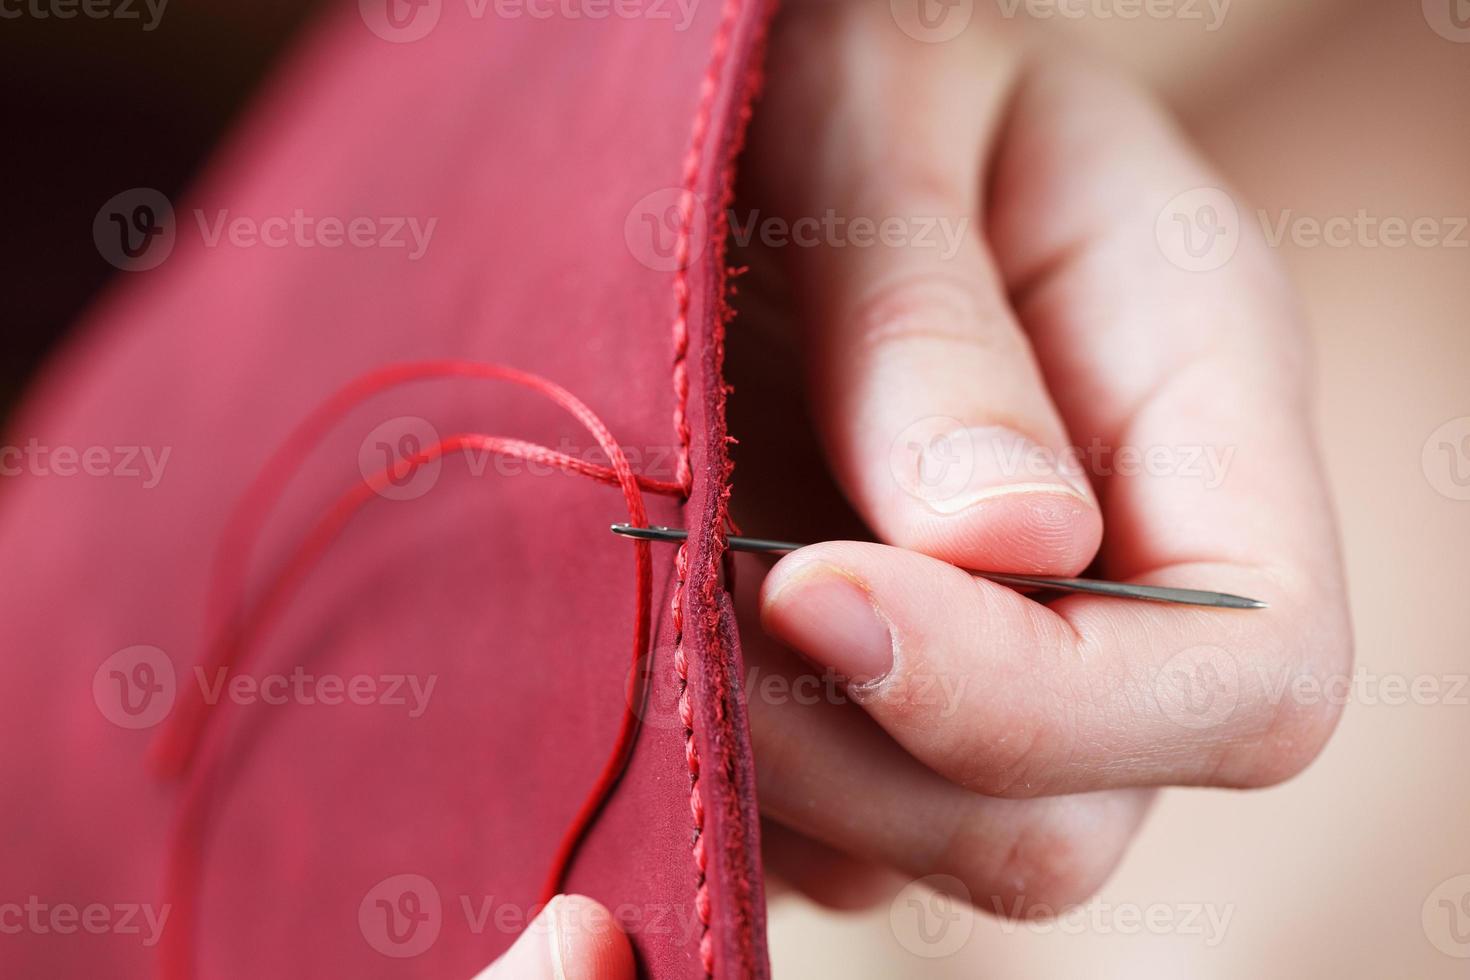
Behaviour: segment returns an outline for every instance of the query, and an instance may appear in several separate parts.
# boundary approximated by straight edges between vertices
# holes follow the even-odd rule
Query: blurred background
[[[949,908],[944,942],[915,942],[910,891],[871,913],[838,916],[787,896],[772,902],[773,966],[782,977],[1470,977],[1470,447],[1470,2],[1455,0],[1048,0],[1016,8],[1117,63],[1157,91],[1253,206],[1242,218],[1286,230],[1278,245],[1302,292],[1318,347],[1320,429],[1343,529],[1359,656],[1342,728],[1307,774],[1280,788],[1248,793],[1167,791],[1113,881],[1091,902],[1050,923],[1016,924]],[[0,6],[0,85],[9,151],[0,155],[11,220],[0,233],[6,348],[0,362],[0,412],[11,405],[46,353],[116,271],[96,251],[90,229],[100,204],[123,189],[149,185],[173,197],[187,185],[311,11],[309,2],[134,3],[135,18],[39,17],[19,1]],[[1388,229],[1423,219],[1434,234],[1408,241]],[[1335,219],[1344,236],[1312,234]]]

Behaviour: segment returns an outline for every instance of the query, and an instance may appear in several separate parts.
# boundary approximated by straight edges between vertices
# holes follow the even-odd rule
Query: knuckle
[[[1053,917],[1071,907],[1086,902],[1105,882],[1122,853],[1122,840],[1098,834],[1091,821],[1074,819],[1072,805],[1061,802],[1020,820],[1009,839],[988,842],[989,848],[976,846],[974,840],[960,834],[951,864],[982,910],[1007,919],[1041,919]]]
[[[1023,337],[999,302],[985,299],[977,285],[961,275],[941,270],[927,270],[884,285],[858,301],[851,316],[852,337],[859,352],[872,357],[887,356],[902,349],[924,344],[963,348],[990,357],[1012,358],[1030,355]]]
[[[973,724],[965,727],[974,733],[951,748],[951,777],[966,789],[991,797],[1010,799],[1028,799],[1048,792],[1057,773],[1065,769],[1072,753],[1065,733],[1028,707],[1009,712],[995,711],[989,714],[989,721],[976,732]]]
[[[1260,735],[1243,753],[1244,757],[1233,767],[1238,777],[1227,782],[1241,788],[1262,788],[1277,785],[1300,774],[1318,757],[1337,726],[1351,690],[1352,643],[1350,630],[1344,617],[1337,622],[1316,625],[1306,640],[1298,639],[1288,648],[1296,652],[1278,658],[1282,665],[1273,690],[1264,697],[1266,717]]]

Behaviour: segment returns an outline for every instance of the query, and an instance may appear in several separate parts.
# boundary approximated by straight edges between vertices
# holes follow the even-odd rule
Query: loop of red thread
[[[679,495],[681,487],[636,476],[616,440],[597,416],[575,396],[546,379],[497,365],[462,362],[430,362],[385,369],[347,385],[300,425],[254,482],[231,521],[221,548],[233,554],[248,554],[250,541],[289,474],[278,469],[304,453],[353,405],[383,388],[413,380],[450,374],[507,380],[543,394],[571,413],[595,438],[613,465],[601,467],[532,443],[481,434],[458,434],[386,469],[343,494],[318,521],[260,599],[245,615],[228,618],[212,662],[227,669],[248,656],[250,642],[280,610],[354,513],[392,481],[404,479],[424,464],[457,450],[470,448],[546,464],[566,472],[621,486],[632,524],[647,525],[641,490]],[[184,774],[194,759],[200,759],[186,788],[171,851],[166,886],[177,920],[160,944],[162,975],[172,979],[192,976],[196,894],[202,860],[207,779],[221,739],[210,738],[208,705],[200,698],[184,701],[155,747],[167,773]],[[614,746],[595,783],[561,839],[540,897],[544,903],[557,893],[581,841],[625,769],[635,741],[646,690],[647,669],[637,669],[649,644],[651,624],[651,563],[648,542],[635,542],[636,615],[630,688]],[[223,588],[231,569],[227,562],[217,566],[216,590]]]
[[[451,359],[404,363],[377,369],[348,382],[302,420],[262,467],[233,510],[222,535],[206,609],[206,624],[219,624],[219,616],[239,596],[239,578],[249,557],[249,548],[274,503],[299,464],[333,426],[351,410],[371,397],[397,387],[429,380],[453,378],[505,381],[545,395],[584,424],[607,452],[599,431],[611,442],[611,436],[595,414],[563,387],[533,374],[490,362],[475,362]],[[672,494],[684,492],[683,483],[638,477],[639,485],[650,492]],[[612,469],[598,467],[612,476]]]

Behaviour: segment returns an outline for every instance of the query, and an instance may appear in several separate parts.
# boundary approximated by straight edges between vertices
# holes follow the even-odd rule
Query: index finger
[[[1070,597],[1043,608],[917,556],[903,558],[877,546],[822,545],[788,558],[766,582],[764,622],[777,636],[820,662],[871,681],[866,709],[917,757],[972,788],[996,795],[1027,795],[1166,783],[1250,786],[1277,782],[1304,767],[1320,750],[1340,711],[1331,698],[1296,696],[1348,670],[1350,646],[1332,519],[1311,435],[1304,350],[1294,304],[1260,236],[1237,222],[1233,252],[1215,268],[1201,270],[1157,219],[1179,191],[1220,185],[1159,115],[1127,88],[1085,70],[1032,70],[1020,86],[996,163],[990,236],[1015,302],[1084,463],[1091,464],[1108,531],[1100,557],[1101,573],[1110,578],[1225,591],[1264,598],[1272,608],[1244,613],[1188,611],[1105,598]],[[814,561],[861,585],[893,633],[888,669],[875,668],[883,652],[819,609],[860,611],[862,603],[836,604],[833,576],[813,573]],[[939,718],[915,695],[927,678],[963,692],[963,710]],[[1223,460],[1212,480],[1183,469],[1188,457]],[[844,670],[860,646],[868,650],[860,670]]]

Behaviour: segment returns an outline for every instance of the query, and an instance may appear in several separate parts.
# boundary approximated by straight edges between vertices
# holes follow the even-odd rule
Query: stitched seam
[[[740,0],[726,0],[722,8],[721,20],[713,39],[709,62],[700,83],[699,99],[691,129],[691,138],[683,160],[679,206],[680,222],[675,253],[673,342],[674,428],[679,444],[675,478],[684,488],[687,497],[692,485],[690,458],[691,435],[687,415],[689,388],[687,361],[689,342],[688,316],[691,303],[691,291],[688,268],[691,256],[694,209],[698,201],[697,188],[715,100],[734,28],[740,9]]]
[[[688,418],[689,379],[687,365],[690,336],[688,321],[692,297],[689,271],[694,212],[716,94],[740,8],[740,0],[725,0],[703,78],[681,174],[680,221],[675,254],[672,382],[675,394],[673,420],[678,445],[675,480],[684,490],[686,500],[692,489],[692,470],[690,460],[691,433]],[[688,660],[683,647],[683,610],[688,566],[687,545],[681,545],[676,558],[677,581],[671,605],[675,640],[674,660],[679,696],[679,713],[685,728],[685,747],[690,776],[690,809],[692,824],[692,852],[696,876],[695,905],[700,924],[699,955],[705,979],[714,977],[714,954],[704,832],[704,806],[699,781],[699,753],[694,730],[694,712],[688,689]]]
[[[690,776],[690,810],[693,828],[692,851],[696,872],[695,907],[701,930],[699,949],[701,964],[705,977],[713,975],[713,938],[709,931],[711,910],[707,876],[707,858],[704,836],[704,806],[699,780],[700,770],[700,757],[694,731],[695,716],[688,689],[688,663],[683,644],[683,610],[684,588],[688,569],[687,546],[680,544],[676,558],[677,584],[672,598],[671,611],[675,635],[674,662],[678,688],[678,713],[684,727],[686,758]]]

